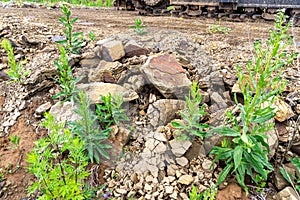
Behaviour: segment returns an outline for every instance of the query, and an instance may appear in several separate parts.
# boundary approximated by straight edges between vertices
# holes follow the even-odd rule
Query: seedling
[[[23,66],[24,65],[20,62],[17,62],[15,58],[14,51],[14,50],[9,40],[8,40],[4,38],[1,43],[2,48],[5,49],[8,54],[8,65],[10,69],[5,72],[9,75],[8,76],[12,79],[12,82],[17,82],[21,84],[24,84],[26,77],[30,75],[31,71],[30,70],[24,71]]]
[[[88,34],[89,39],[93,41],[97,40],[96,39],[96,34],[92,31],[91,30]]]
[[[147,27],[145,25],[144,27],[142,20],[138,18],[134,20],[135,24],[134,26],[130,26],[130,28],[134,29],[134,30],[137,34],[142,35],[146,34],[148,33],[143,30]]]
[[[18,148],[20,141],[20,137],[15,135],[14,135],[10,137],[10,140],[13,145],[13,146],[10,147],[12,148]]]
[[[206,32],[210,34],[215,33],[219,33],[228,34],[231,30],[230,28],[221,26],[221,20],[220,18],[218,24],[214,24],[209,26],[206,30]]]

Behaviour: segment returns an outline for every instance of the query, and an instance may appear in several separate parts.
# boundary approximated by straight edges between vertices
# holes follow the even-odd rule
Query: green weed
[[[127,121],[129,120],[126,114],[124,109],[122,109],[123,101],[124,103],[123,98],[121,94],[112,95],[110,94],[106,96],[101,95],[102,104],[96,104],[96,111],[100,124],[103,129],[109,128],[110,126],[115,124],[118,125],[122,122]]]
[[[67,52],[76,54],[80,54],[79,50],[82,48],[83,41],[82,38],[83,33],[81,32],[73,32],[73,25],[77,20],[78,22],[78,18],[75,18],[71,19],[71,12],[69,7],[65,5],[63,5],[62,10],[61,10],[64,15],[63,17],[59,17],[59,21],[62,23],[65,28],[64,32],[65,34],[66,39],[64,40],[58,41],[59,44],[64,44],[67,51]]]
[[[220,18],[218,24],[214,24],[209,26],[206,30],[206,32],[210,34],[215,33],[219,33],[228,34],[231,30],[230,28],[221,26],[221,20]]]
[[[209,188],[203,192],[199,193],[198,194],[197,187],[193,185],[192,184],[192,189],[190,193],[189,191],[189,199],[192,200],[215,200],[216,198],[217,193],[218,189],[217,187],[213,185]]]
[[[62,89],[62,91],[52,97],[55,99],[63,97],[65,101],[66,100],[70,100],[73,101],[73,99],[74,95],[77,91],[75,87],[76,83],[78,83],[79,82],[81,78],[74,78],[73,75],[71,66],[69,66],[69,59],[67,55],[66,51],[64,47],[60,46],[59,48],[60,52],[60,55],[59,60],[54,62],[55,66],[57,67],[58,71],[59,74],[57,79],[56,80],[60,85],[60,86]]]
[[[224,138],[221,147],[217,146],[212,149],[211,154],[215,156],[214,162],[218,160],[223,160],[226,164],[218,179],[217,185],[221,184],[226,178],[229,173],[234,173],[239,184],[248,192],[248,189],[245,184],[245,176],[249,175],[254,182],[258,184],[255,174],[259,175],[262,180],[267,180],[269,172],[274,169],[268,160],[269,147],[266,141],[267,137],[265,133],[273,129],[275,124],[269,121],[276,115],[276,110],[272,105],[277,94],[280,94],[286,83],[282,79],[282,73],[284,68],[296,58],[297,54],[288,54],[286,49],[292,42],[292,37],[287,33],[291,23],[285,25],[285,19],[284,12],[279,12],[275,24],[275,29],[271,30],[270,37],[267,43],[267,47],[265,50],[259,40],[254,43],[254,51],[255,49],[254,61],[249,61],[246,67],[246,74],[238,67],[238,73],[239,83],[244,99],[244,105],[239,104],[235,95],[235,101],[238,107],[241,112],[240,116],[240,120],[230,112],[227,113],[231,126],[218,127],[211,130],[211,132],[218,133],[234,139]]]
[[[91,30],[88,34],[88,36],[91,41],[95,41],[97,38],[96,39],[96,34],[92,31]]]
[[[179,139],[190,139],[191,136],[197,136],[201,138],[202,139],[206,137],[208,133],[204,130],[210,127],[206,124],[202,124],[199,122],[201,117],[206,114],[208,113],[204,111],[204,103],[201,107],[202,96],[199,92],[198,84],[194,81],[191,85],[189,94],[190,95],[185,97],[185,101],[184,110],[179,113],[184,123],[175,122],[171,122],[172,126],[177,129],[178,129],[177,134],[181,134],[180,135]]]
[[[136,18],[134,22],[135,24],[134,26],[130,26],[130,28],[134,29],[134,31],[139,35],[143,35],[148,33],[144,30],[146,27],[145,25],[144,27],[142,20],[138,18]]]
[[[26,77],[30,75],[31,71],[30,70],[24,71],[23,66],[24,65],[20,62],[17,62],[15,58],[14,51],[14,50],[9,40],[8,40],[4,38],[1,43],[2,48],[5,49],[8,54],[8,62],[9,70],[6,71],[6,72],[13,82],[17,82],[21,84],[24,84]]]
[[[64,124],[55,122],[54,117],[47,113],[45,115],[45,120],[40,124],[49,130],[48,137],[39,139],[35,144],[34,149],[27,156],[28,168],[30,173],[34,174],[37,179],[28,189],[28,195],[38,191],[43,194],[37,198],[39,199],[77,199],[79,200],[87,198],[84,194],[83,188],[85,180],[89,174],[85,169],[88,163],[88,159],[85,154],[85,143],[80,138],[73,135],[69,129],[64,129]]]
[[[18,147],[20,143],[20,137],[15,135],[14,135],[10,137],[10,140],[13,145],[13,146],[10,147],[12,148],[18,148]]]
[[[81,116],[81,119],[75,122],[71,123],[72,131],[77,134],[80,139],[85,142],[85,148],[87,151],[88,156],[92,163],[95,161],[100,164],[101,156],[109,160],[109,156],[105,150],[112,147],[104,142],[109,138],[109,134],[111,130],[110,128],[106,128],[102,130],[97,126],[97,122],[98,118],[93,112],[90,108],[90,100],[88,96],[83,91],[79,91],[76,97],[76,101],[78,104],[78,108],[74,110],[77,114]]]

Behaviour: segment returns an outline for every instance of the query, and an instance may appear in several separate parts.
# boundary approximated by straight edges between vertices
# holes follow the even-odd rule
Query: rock
[[[178,164],[183,167],[187,165],[188,163],[188,159],[184,157],[179,157],[181,158],[176,158],[176,160],[177,164]]]
[[[127,194],[127,191],[124,189],[118,188],[117,187],[116,192],[123,195]]]
[[[168,141],[167,140],[165,134],[166,133],[160,132],[159,127],[158,130],[154,132],[154,139],[164,142]]]
[[[165,153],[167,149],[167,147],[164,143],[160,142],[159,143],[155,148],[153,151],[156,153],[161,154]]]
[[[294,116],[295,116],[295,114],[292,109],[291,106],[284,101],[280,99],[278,99],[274,101],[274,106],[275,106],[277,110],[276,114],[274,118],[278,121],[281,122],[285,121]]]
[[[104,42],[101,46],[101,52],[96,52],[97,55],[101,55],[101,59],[102,58],[106,61],[112,62],[120,59],[124,56],[125,56],[125,53],[124,48],[121,41],[117,41],[113,40],[114,41],[110,41]]]
[[[156,139],[151,138],[149,139],[145,142],[145,147],[151,151],[155,150],[154,149],[158,143],[158,141],[154,140]]]
[[[143,72],[150,83],[154,85],[161,93],[163,95],[167,98],[179,98],[183,99],[186,94],[187,96],[191,82],[186,76],[186,72],[176,60],[175,58],[168,54],[164,54],[162,55],[157,55],[149,57],[145,64],[141,67],[141,71]]]
[[[125,55],[127,57],[139,56],[148,54],[149,52],[149,51],[138,44],[137,44],[135,40],[131,40],[129,41],[124,45]]]
[[[276,200],[299,200],[299,197],[292,187],[286,187],[286,188],[279,192],[275,197]]]
[[[283,176],[280,170],[278,168],[274,170],[276,171],[275,172],[273,177],[274,183],[275,185],[278,190],[281,190],[287,186],[289,186],[290,185]],[[286,163],[288,164],[284,164],[283,166],[287,173],[293,176],[297,177],[296,172],[297,171],[295,165],[292,163]]]
[[[175,165],[171,164],[172,165],[168,165],[167,168],[167,175],[170,176],[175,176],[176,174],[176,170],[179,168]]]
[[[81,66],[81,67],[91,69],[96,68],[99,64],[101,60],[98,56],[93,56],[95,57],[90,57],[82,59],[79,63]]]
[[[184,200],[189,200],[189,196],[188,198],[187,194],[184,193],[180,193],[179,196]]]
[[[121,86],[116,84],[99,82],[93,82],[95,83],[79,84],[76,87],[80,90],[86,91],[86,93],[90,96],[91,102],[91,104],[99,103],[103,103],[102,102],[100,95],[102,95],[106,96],[110,93],[111,95],[122,94],[123,94],[123,99],[126,103],[126,101],[130,101],[138,98],[138,94],[132,90],[129,90]]]
[[[73,111],[76,109],[76,105],[75,107],[74,104],[70,102],[60,102],[60,101],[53,105],[50,110],[50,114],[54,116],[57,121],[62,122],[73,122],[81,119],[81,117]]]
[[[3,71],[0,71],[0,80],[6,81],[11,79],[8,75],[8,74]]]
[[[151,104],[150,104],[148,109],[147,112],[147,116],[148,116],[150,120],[150,124],[152,125],[154,129],[158,128],[160,126],[164,126],[176,117],[176,112],[182,109],[183,109],[185,102],[181,100],[171,99],[161,99]]]
[[[180,183],[186,185],[190,185],[194,180],[194,178],[190,175],[183,175],[179,177],[178,183]]]
[[[213,165],[211,169],[210,169],[212,162],[211,160],[205,159],[202,164],[203,165],[201,165],[204,171],[210,172],[214,170],[214,166]]]
[[[152,191],[152,186],[150,184],[146,183],[145,184],[144,189],[147,191]]]
[[[118,127],[117,125],[113,125],[115,126],[109,127],[113,129],[112,130],[110,133],[110,140],[120,149],[121,149],[129,142],[130,138],[130,130],[127,129],[123,127]]]
[[[173,192],[173,188],[174,190],[173,186],[165,186],[165,192],[168,194],[172,194]]]
[[[298,142],[293,143],[291,148],[292,152],[296,153],[299,157],[300,153],[300,141]]]
[[[235,183],[233,183],[229,185],[224,189],[222,190],[218,190],[217,196],[216,199],[229,200],[235,200],[239,199],[246,200],[248,199],[240,186]]]
[[[193,144],[189,141],[185,140],[178,140],[174,139],[170,141],[171,150],[176,157],[179,157],[183,156],[190,147]]]
[[[212,105],[209,109],[211,111],[208,113],[215,113],[220,110],[222,110],[228,108],[228,106],[226,102],[226,99],[217,92],[212,92],[210,96],[211,101]]]
[[[35,114],[40,115],[42,114],[51,108],[52,104],[49,102],[47,102],[41,105],[35,110]]]

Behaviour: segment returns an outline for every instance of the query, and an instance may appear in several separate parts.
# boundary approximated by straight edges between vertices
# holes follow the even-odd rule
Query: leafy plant
[[[129,120],[126,114],[124,109],[122,109],[123,99],[122,94],[119,94],[113,95],[110,94],[106,96],[101,95],[102,104],[96,104],[96,113],[97,113],[100,124],[103,129],[108,128],[112,125],[115,124],[119,125],[121,122]]]
[[[220,18],[218,24],[214,24],[209,26],[206,30],[206,32],[210,34],[215,33],[219,33],[228,34],[231,30],[230,28],[221,26],[221,20]]]
[[[66,39],[64,40],[58,41],[59,44],[64,44],[65,46],[65,48],[69,53],[80,54],[79,50],[81,49],[83,44],[82,37],[83,32],[77,32],[73,33],[73,25],[78,19],[77,17],[72,19],[71,18],[71,12],[69,7],[65,5],[63,5],[61,10],[64,15],[64,16],[59,18],[59,20],[63,25],[66,29],[63,31],[65,34]]]
[[[93,41],[97,40],[96,39],[96,34],[92,31],[91,30],[88,34],[89,39]]]
[[[140,35],[147,34],[145,33],[148,33],[143,30],[147,27],[145,25],[144,27],[142,20],[138,18],[136,18],[134,22],[135,24],[134,26],[130,26],[130,28],[134,29],[135,32]]]
[[[218,189],[215,185],[213,185],[209,188],[203,192],[202,192],[198,194],[197,187],[193,185],[192,184],[192,189],[190,193],[189,191],[189,199],[192,200],[215,200],[216,198],[217,193]]]
[[[185,101],[184,110],[179,113],[184,122],[185,123],[175,122],[176,121],[171,122],[172,126],[177,129],[178,129],[177,134],[181,134],[179,138],[182,139],[190,139],[190,136],[197,136],[201,138],[202,139],[206,137],[208,133],[207,132],[203,130],[209,127],[207,124],[202,124],[199,122],[202,116],[208,113],[204,111],[204,103],[201,107],[202,96],[199,92],[199,90],[198,86],[196,82],[193,82],[190,87],[189,96],[185,96]]]
[[[28,168],[30,172],[36,176],[37,180],[27,189],[29,194],[39,191],[43,194],[37,198],[39,199],[76,199],[80,200],[89,197],[83,194],[84,181],[89,174],[85,169],[88,163],[88,159],[85,154],[85,143],[80,138],[73,135],[69,129],[64,129],[64,124],[56,122],[53,116],[48,113],[45,114],[45,120],[40,124],[49,130],[48,137],[39,139],[35,144],[34,149],[27,156],[27,161],[29,164]]]
[[[24,65],[20,62],[17,62],[15,58],[14,51],[14,50],[9,40],[4,38],[1,43],[2,48],[8,53],[8,65],[10,69],[6,71],[6,72],[13,82],[17,82],[21,84],[24,84],[25,78],[30,75],[31,71],[30,70],[24,71],[23,66]]]
[[[76,97],[76,100],[78,104],[78,108],[74,110],[77,114],[81,116],[81,119],[75,122],[71,123],[72,131],[77,134],[80,139],[85,142],[85,148],[87,151],[88,156],[91,162],[97,161],[95,162],[100,163],[100,156],[102,156],[109,160],[109,156],[105,150],[111,148],[110,144],[105,144],[105,141],[109,138],[109,134],[112,129],[108,128],[102,130],[97,126],[97,122],[98,118],[90,109],[90,100],[87,96],[84,91],[79,91]]]
[[[281,92],[285,85],[281,78],[283,69],[294,60],[297,54],[287,54],[286,47],[292,43],[292,37],[287,34],[290,23],[284,25],[285,19],[284,12],[279,12],[275,24],[275,29],[271,31],[269,40],[268,40],[266,49],[263,49],[261,41],[256,41],[254,44],[255,55],[254,56],[254,61],[249,61],[246,67],[246,74],[238,67],[238,73],[239,83],[244,99],[244,105],[239,104],[235,95],[235,101],[238,107],[241,112],[240,116],[240,120],[230,112],[226,113],[232,127],[226,126],[214,128],[210,131],[226,136],[223,141],[221,147],[214,147],[211,154],[216,156],[214,161],[221,160],[225,161],[226,166],[220,174],[218,180],[217,185],[223,182],[229,173],[234,173],[239,184],[248,192],[248,189],[244,182],[246,175],[249,175],[253,181],[257,184],[257,180],[255,174],[260,176],[262,180],[267,180],[269,172],[274,169],[268,160],[269,147],[265,140],[267,139],[266,132],[272,130],[275,124],[269,121],[276,115],[276,110],[272,105],[276,96]]]
[[[292,186],[298,190],[298,192],[300,192],[300,177],[295,177],[294,175],[290,174],[289,175],[283,167],[281,167],[280,170],[283,176]],[[290,160],[295,166],[298,172],[299,175],[300,171],[300,160],[298,156],[294,158],[291,158]],[[299,193],[297,194],[299,195]]]
[[[13,145],[11,148],[17,148],[20,142],[20,138],[21,137],[14,135],[10,137],[10,140]]]
[[[69,64],[69,59],[66,53],[65,47],[59,46],[60,54],[59,60],[54,62],[54,63],[58,70],[59,76],[56,80],[60,85],[60,86],[62,89],[62,91],[52,97],[55,99],[62,97],[66,100],[70,100],[73,101],[73,97],[77,90],[75,87],[76,83],[80,81],[80,78],[74,78],[73,75],[71,66]]]

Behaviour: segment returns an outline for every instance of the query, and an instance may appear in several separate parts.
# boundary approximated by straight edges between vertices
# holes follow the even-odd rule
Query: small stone
[[[125,53],[124,48],[121,41],[111,41],[104,43],[102,46],[102,50],[101,55],[104,60],[112,62],[118,60],[124,56],[125,56]]]
[[[148,200],[152,199],[152,195],[150,194],[146,194],[145,197],[145,199],[150,199]]]
[[[203,170],[207,171],[211,171],[215,168],[213,166],[212,169],[210,169],[212,162],[211,160],[205,159],[202,164],[202,166]]]
[[[138,56],[145,55],[149,53],[149,51],[138,44],[133,40],[131,40],[127,42],[124,46],[125,52],[125,56],[128,57]]]
[[[190,141],[186,140],[178,140],[174,139],[170,141],[171,151],[173,152],[176,157],[180,157],[183,156],[190,147],[193,144]]]
[[[152,190],[152,186],[150,184],[146,183],[144,187],[145,190],[147,191],[151,191]]]
[[[185,200],[189,200],[189,196],[188,198],[187,194],[183,193],[181,193],[179,194],[182,199]]]
[[[176,169],[177,169],[179,168],[175,165],[171,164],[172,165],[167,166],[167,175],[170,176],[175,176]]]
[[[153,151],[156,153],[161,154],[165,152],[167,148],[167,147],[164,143],[160,142],[159,143],[155,148]]]
[[[149,175],[145,178],[146,182],[152,182],[154,178],[152,177],[154,176]]]
[[[37,115],[37,117],[41,115],[45,112],[49,110],[51,108],[52,104],[49,102],[47,102],[43,104],[38,107],[35,111],[35,115]]]
[[[168,194],[172,194],[173,192],[173,186],[165,186],[165,192]]]
[[[194,180],[194,178],[190,175],[183,175],[179,178],[178,183],[180,183],[186,185],[190,185]]]
[[[169,196],[174,199],[178,199],[177,196],[178,198],[178,193],[179,192],[175,191]]]
[[[159,131],[156,131],[154,134],[154,139],[164,142],[168,141],[167,140],[165,134]]]
[[[176,160],[177,164],[178,164],[183,167],[187,165],[188,163],[188,159],[184,157],[179,157],[181,158],[176,158]]]
[[[128,193],[127,192],[125,189],[118,188],[120,189],[116,189],[116,192],[123,195]]]

